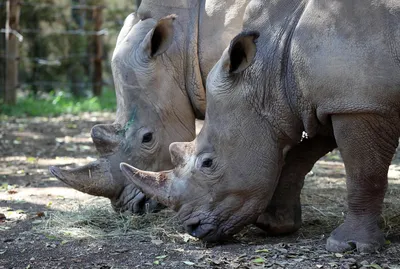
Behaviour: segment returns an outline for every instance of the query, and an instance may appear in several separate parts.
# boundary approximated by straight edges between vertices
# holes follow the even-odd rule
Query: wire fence
[[[7,89],[7,80],[12,60],[17,63],[18,82],[15,87],[20,90],[34,94],[58,90],[68,91],[77,96],[84,96],[93,94],[97,95],[101,94],[101,90],[104,85],[112,85],[112,78],[110,66],[110,58],[118,33],[122,26],[125,17],[135,10],[135,0],[116,0],[112,1],[98,0],[36,0],[18,1],[19,9],[19,27],[10,27],[8,14],[10,1],[0,1],[0,96],[4,96]],[[17,56],[10,53],[8,40],[6,36],[14,35],[17,40],[18,52]]]

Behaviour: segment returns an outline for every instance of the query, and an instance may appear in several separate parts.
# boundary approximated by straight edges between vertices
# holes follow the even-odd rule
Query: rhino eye
[[[147,143],[151,141],[153,137],[153,134],[151,132],[144,134],[144,135],[142,139],[142,143]]]
[[[213,160],[209,158],[205,158],[207,159],[204,159],[202,163],[202,167],[207,167],[207,168],[212,166],[213,162]]]

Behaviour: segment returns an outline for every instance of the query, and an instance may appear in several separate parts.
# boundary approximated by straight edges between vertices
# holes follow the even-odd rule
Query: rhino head
[[[114,208],[122,211],[126,210],[137,213],[144,211],[143,203],[150,203],[150,209],[157,209],[156,203],[148,200],[133,184],[122,175],[118,165],[123,161],[146,170],[158,171],[172,167],[168,149],[168,145],[175,141],[191,141],[195,136],[195,117],[191,103],[185,91],[185,84],[182,62],[179,37],[174,37],[174,15],[167,16],[157,21],[150,18],[138,20],[132,13],[126,20],[118,38],[112,61],[112,65],[117,101],[116,119],[113,124],[101,124],[93,127],[91,133],[92,138],[100,157],[97,161],[76,169],[65,170],[57,167],[49,167],[50,172],[59,179],[77,190],[90,194],[110,198]],[[176,59],[169,56],[174,54]],[[167,56],[166,50],[170,52]]]
[[[190,234],[208,241],[221,240],[239,231],[247,224],[255,223],[258,217],[265,209],[275,190],[283,164],[283,144],[278,140],[279,135],[274,122],[266,119],[267,115],[260,115],[261,110],[256,109],[260,98],[256,98],[254,89],[260,81],[247,79],[250,73],[259,71],[247,69],[250,65],[260,67],[260,62],[254,60],[256,53],[255,41],[258,37],[258,32],[244,32],[233,39],[229,48],[225,50],[219,62],[214,66],[207,79],[207,100],[206,117],[203,128],[195,140],[189,143],[174,143],[169,146],[174,169],[158,173],[139,170],[127,164],[121,163],[121,171],[147,194],[175,210],[186,229]],[[256,77],[261,78],[260,73]]]

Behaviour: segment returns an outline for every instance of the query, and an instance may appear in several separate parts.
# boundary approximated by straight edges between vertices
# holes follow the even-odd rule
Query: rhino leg
[[[112,199],[111,204],[114,210],[118,212],[128,212],[136,214],[143,214],[148,213],[157,212],[165,208],[165,206],[159,203],[154,200],[147,197],[132,183],[128,183],[123,189],[117,199]]]
[[[280,179],[273,196],[265,212],[258,219],[256,225],[260,228],[266,231],[271,235],[279,235],[291,233],[297,231],[300,227],[302,223],[301,212],[300,194],[304,183],[304,179],[306,175],[312,168],[316,161],[327,153],[337,147],[333,137],[323,136],[317,136],[310,139],[306,139],[289,150],[285,159],[285,164],[281,173]]]
[[[380,248],[384,243],[384,236],[378,225],[378,220],[381,213],[384,196],[387,186],[387,176],[390,163],[398,145],[398,139],[400,135],[399,124],[400,121],[398,115],[391,118],[386,115],[386,117],[375,115],[360,114],[356,115],[338,115],[332,116],[335,137],[345,165],[347,177],[348,203],[348,212],[344,223],[332,232],[331,236],[328,238],[326,248],[330,251],[341,252],[356,248],[361,252],[373,252]]]

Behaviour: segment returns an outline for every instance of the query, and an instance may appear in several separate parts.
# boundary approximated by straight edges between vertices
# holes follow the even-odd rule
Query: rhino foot
[[[359,252],[366,253],[371,253],[376,251],[383,246],[385,241],[384,236],[377,224],[367,224],[371,222],[364,221],[360,222],[359,221],[359,225],[355,225],[354,221],[346,221],[333,231],[328,239],[327,238],[326,248],[328,251],[337,252],[344,252],[355,249]]]
[[[301,215],[301,205],[299,200],[295,205],[289,206],[278,206],[273,204],[269,205],[266,211],[260,215],[256,222],[256,226],[264,230],[270,235],[276,236],[281,235],[293,233],[297,231],[301,226],[302,222]]]
[[[117,199],[111,199],[111,203],[114,210],[118,212],[129,212],[135,214],[139,214],[152,213],[157,212],[165,208],[165,206],[159,203],[154,200],[147,197],[131,183],[124,187],[124,188],[120,194]]]

